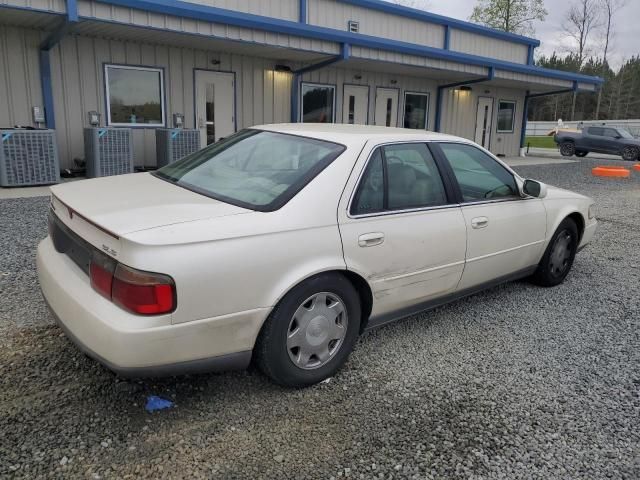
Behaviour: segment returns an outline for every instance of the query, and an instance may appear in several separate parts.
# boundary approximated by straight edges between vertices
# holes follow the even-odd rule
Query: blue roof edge
[[[96,0],[97,2],[180,17],[231,25],[322,40],[349,44],[368,48],[384,50],[418,56],[508,71],[596,85],[604,83],[603,78],[537,67],[533,65],[521,64],[431,47],[424,46],[401,41],[348,32],[291,21],[245,13],[177,0]]]
[[[533,38],[517,34],[502,31],[470,22],[440,15],[410,7],[404,6],[381,0],[336,0],[340,3],[343,3],[410,18],[423,20],[427,22],[433,23],[496,38],[528,45],[532,45],[536,47],[540,46],[540,41]]]

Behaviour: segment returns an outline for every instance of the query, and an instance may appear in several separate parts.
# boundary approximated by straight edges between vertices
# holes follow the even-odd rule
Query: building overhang
[[[78,21],[72,30],[76,34],[191,47],[201,49],[209,49],[297,62],[316,62],[338,55],[342,44],[351,44],[354,52],[347,65],[364,69],[389,69],[398,74],[408,73],[448,81],[483,76],[492,68],[496,73],[493,85],[523,89],[535,92],[554,91],[577,82],[580,90],[593,92],[604,82],[601,78],[510,62],[394,40],[291,21],[234,11],[176,0],[81,0],[78,4]],[[262,32],[266,41],[258,43],[239,36],[235,39],[217,37],[213,28],[201,33],[198,28],[191,32],[178,31],[168,22],[161,27],[134,24],[135,12],[156,14],[189,20],[198,25],[228,26]],[[54,30],[57,19],[66,16],[67,12],[3,6],[0,22],[45,30]],[[120,15],[115,18],[101,18],[90,5],[108,5],[114,8],[131,9],[131,15]],[[414,10],[403,7],[382,5],[378,0],[350,0],[346,3],[362,3],[397,14]],[[359,55],[358,52],[379,51],[397,54],[403,61],[384,61],[368,58],[366,54]],[[295,46],[270,44],[269,36],[287,35],[298,40]],[[461,22],[422,12],[433,22]],[[535,40],[520,36],[519,41],[535,45]],[[466,21],[459,28],[472,28]],[[192,42],[194,37],[198,38],[197,45]],[[493,30],[475,26],[483,30]]]

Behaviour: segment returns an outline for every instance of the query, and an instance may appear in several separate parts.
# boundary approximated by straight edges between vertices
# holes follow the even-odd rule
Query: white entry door
[[[475,136],[475,142],[488,150],[490,145],[493,113],[493,99],[488,97],[480,97],[478,100],[478,105]]]
[[[195,70],[195,99],[196,103],[195,107],[197,127],[201,133],[201,146],[204,147],[232,134],[235,132],[235,98],[234,73]]]
[[[397,127],[398,102],[398,90],[391,88],[376,88],[375,125],[391,127]]]
[[[344,87],[343,102],[343,118],[342,122],[346,124],[359,124],[366,125],[368,121],[369,86],[345,85]]]

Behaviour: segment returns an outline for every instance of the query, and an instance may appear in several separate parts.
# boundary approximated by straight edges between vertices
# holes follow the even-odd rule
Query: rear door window
[[[362,177],[352,204],[351,213],[355,215],[361,215],[379,212],[415,209],[444,205],[448,203],[445,187],[434,159],[426,144],[418,143],[396,144],[377,148],[373,153]]]

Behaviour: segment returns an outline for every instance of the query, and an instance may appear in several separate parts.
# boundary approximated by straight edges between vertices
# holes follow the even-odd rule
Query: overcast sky
[[[619,12],[615,20],[616,34],[611,49],[612,55],[611,62],[617,67],[623,59],[640,53],[640,29],[638,29],[638,23],[640,19],[640,0],[627,0],[627,6]],[[559,52],[566,52],[569,41],[562,36],[562,23],[573,0],[545,0],[546,5],[549,15],[544,23],[536,22],[535,27],[536,31],[535,36],[543,43],[537,51],[539,53],[550,54],[555,50]],[[432,12],[456,18],[467,20],[478,0],[410,0],[406,3],[413,3],[417,6],[423,1],[429,5]],[[594,35],[593,54],[601,54],[603,43]],[[394,3],[402,3],[401,0]]]

